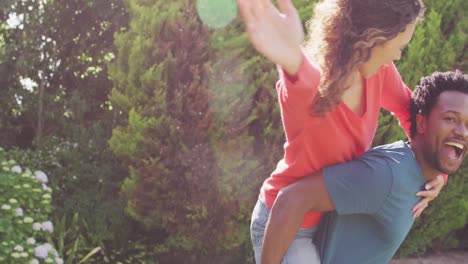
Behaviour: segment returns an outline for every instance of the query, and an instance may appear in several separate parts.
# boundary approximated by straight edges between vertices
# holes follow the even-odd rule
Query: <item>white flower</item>
[[[19,216],[23,216],[23,209],[21,208],[16,208],[15,211],[16,211],[16,215]]]
[[[39,246],[38,246],[34,249],[34,253],[36,257],[44,259],[47,258],[48,254],[48,252],[47,248],[43,245]]]
[[[22,252],[24,249],[22,246],[18,245],[14,247],[14,250]]]
[[[37,259],[33,258],[34,259],[30,260],[29,264],[40,264],[40,263]]]
[[[27,184],[23,184],[23,187],[26,188],[30,188],[31,186],[32,185],[25,183]]]
[[[31,245],[36,243],[36,242],[34,238],[29,238],[26,240],[27,244]]]
[[[32,223],[34,221],[31,217],[27,217],[22,220],[26,223]]]
[[[53,263],[53,259],[49,258],[48,258],[44,261],[47,263]]]
[[[43,195],[42,198],[45,199],[51,199],[52,198],[50,194],[47,193]]]
[[[17,163],[16,162],[16,161],[11,159],[7,162],[12,165]]]
[[[48,178],[46,174],[44,172],[40,171],[36,171],[34,174],[35,178],[41,182],[43,183],[47,183],[48,182]]]
[[[44,183],[42,185],[44,191],[47,191],[48,190],[48,186]]]
[[[16,252],[15,252],[10,255],[14,258],[20,258],[21,257],[20,253]]]
[[[5,205],[2,205],[1,209],[6,210],[10,210],[11,208],[12,207],[8,204],[3,204]]]
[[[55,258],[56,263],[59,264],[63,264],[64,263],[63,259],[56,257],[58,258]]]
[[[23,256],[25,258],[29,256],[29,254],[25,252],[21,252],[20,254],[22,258]]]
[[[10,200],[9,198],[9,203],[12,204],[18,203],[18,201],[16,199],[12,198]]]
[[[21,174],[22,172],[22,170],[20,166],[16,165],[12,167],[10,171],[14,173],[16,173]]]
[[[38,231],[42,230],[41,229],[41,224],[39,223],[34,223],[32,226],[33,230]]]
[[[3,170],[5,171],[9,171],[9,168],[7,166],[3,166]]]
[[[44,222],[41,225],[42,230],[46,231],[50,233],[54,232],[53,231],[53,226],[52,222],[48,221]]]

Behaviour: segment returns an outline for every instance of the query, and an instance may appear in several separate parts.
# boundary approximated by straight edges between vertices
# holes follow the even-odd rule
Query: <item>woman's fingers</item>
[[[428,206],[428,204],[430,200],[429,198],[424,198],[424,199],[419,202],[419,203],[414,206],[412,211],[413,215],[413,218],[415,218],[419,217],[422,213]]]
[[[238,5],[240,13],[243,19],[246,23],[254,19],[254,16],[252,12],[252,2],[248,0],[237,0]]]
[[[428,207],[428,203],[436,198],[439,194],[445,183],[443,177],[437,177],[437,178],[431,181],[425,185],[426,191],[421,191],[415,194],[418,196],[423,197],[424,197],[419,203],[414,206],[412,211],[413,213],[413,217],[416,218],[420,216],[424,210]]]
[[[264,17],[265,13],[268,9],[270,4],[272,5],[270,1],[264,0],[237,0],[238,6],[245,20],[247,17],[248,19],[259,18]]]
[[[438,175],[436,179],[433,180],[426,184],[425,189],[426,187],[426,190],[434,189],[438,189],[440,190],[444,186],[445,182],[444,178],[440,175]]]
[[[291,0],[278,0],[278,4],[280,8],[280,11],[284,14],[288,16],[293,15],[294,15],[296,10]]]
[[[246,30],[250,41],[257,51],[271,61],[284,67],[292,68],[291,65],[295,64],[297,59],[301,54],[300,45],[304,36],[302,25],[299,16],[289,0],[282,3],[284,9],[293,14],[289,16],[281,13],[270,0],[237,0],[240,13],[246,26]]]
[[[439,190],[432,189],[434,190],[422,191],[418,192],[416,195],[421,197],[430,198],[430,200],[431,200],[435,199],[438,195],[439,194]]]
[[[424,199],[422,200],[416,204],[413,208],[413,212],[414,212],[421,208],[429,206],[428,205],[429,200],[428,199]]]
[[[254,12],[255,6],[255,1],[247,0],[237,0],[238,5],[240,13],[246,27],[246,31],[251,38],[256,28],[258,23]]]
[[[427,203],[424,207],[421,207],[416,210],[413,214],[413,218],[417,218],[421,216],[422,212],[428,207]]]
[[[431,181],[425,185],[426,191],[421,191],[417,193],[415,195],[427,198],[428,198],[431,200],[435,199],[439,194],[444,185],[444,181],[442,177],[438,178]]]

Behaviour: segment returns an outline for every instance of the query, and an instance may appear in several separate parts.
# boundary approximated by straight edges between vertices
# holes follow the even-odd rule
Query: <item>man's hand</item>
[[[413,213],[413,218],[416,218],[420,216],[424,210],[428,207],[428,203],[436,198],[439,194],[445,183],[445,182],[444,178],[440,175],[438,175],[436,179],[433,180],[425,185],[426,191],[421,191],[416,194],[418,196],[424,197],[418,204],[414,206],[412,211]]]
[[[270,0],[237,0],[240,12],[246,25],[247,32],[250,40],[256,50],[274,63],[283,67],[289,74],[294,75],[298,70],[300,66],[302,58],[302,53],[300,47],[304,37],[304,33],[298,12],[297,11],[290,0],[278,0],[281,12],[276,8]]]

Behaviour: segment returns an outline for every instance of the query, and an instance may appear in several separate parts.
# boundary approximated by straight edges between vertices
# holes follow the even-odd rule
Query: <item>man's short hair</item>
[[[410,134],[413,139],[416,134],[416,116],[419,112],[424,115],[428,115],[436,103],[439,95],[445,91],[457,91],[468,94],[468,75],[456,70],[457,71],[441,72],[435,72],[431,75],[426,77],[422,77],[419,85],[416,86],[411,99],[409,111],[410,111],[410,123],[411,121]]]

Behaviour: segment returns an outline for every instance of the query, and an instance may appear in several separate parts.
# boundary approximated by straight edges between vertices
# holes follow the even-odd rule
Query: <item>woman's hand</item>
[[[297,11],[290,0],[278,0],[281,12],[276,8],[270,0],[237,0],[240,12],[246,25],[247,32],[250,40],[257,51],[276,64],[280,65],[290,74],[295,74],[298,70],[300,66],[302,58],[302,53],[300,47],[304,37],[304,33],[298,12]]]
[[[426,187],[426,191],[420,191],[415,195],[424,197],[418,204],[414,206],[412,211],[413,213],[413,218],[415,218],[419,217],[424,210],[428,207],[428,203],[436,198],[439,194],[445,183],[445,182],[444,178],[440,175],[438,175],[437,178],[426,184],[425,189]]]

